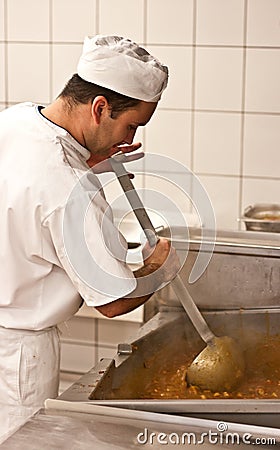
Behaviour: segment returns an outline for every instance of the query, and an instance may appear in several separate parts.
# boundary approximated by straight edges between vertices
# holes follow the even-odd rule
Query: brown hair
[[[112,117],[116,117],[119,113],[124,111],[137,105],[140,101],[140,100],[128,97],[106,88],[102,87],[90,82],[83,80],[78,74],[74,74],[64,87],[62,91],[59,95],[59,97],[65,99],[70,109],[74,106],[80,104],[86,104],[90,101],[92,102],[95,97],[100,95],[105,97],[112,109]]]

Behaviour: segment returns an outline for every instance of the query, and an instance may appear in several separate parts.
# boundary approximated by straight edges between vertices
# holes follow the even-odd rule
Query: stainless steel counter
[[[1,445],[1,450],[57,450],[61,449],[74,450],[90,450],[94,449],[103,450],[122,450],[135,449],[140,447],[156,449],[167,448],[184,448],[197,449],[197,445],[203,443],[203,449],[217,448],[231,448],[248,449],[248,444],[263,442],[262,448],[270,448],[280,442],[279,429],[252,427],[244,425],[228,424],[183,417],[173,416],[137,411],[129,411],[121,409],[103,407],[92,405],[75,404],[75,410],[70,411],[72,405],[66,406],[65,402],[55,401],[50,404],[55,407],[56,402],[62,404],[61,409],[48,409],[42,410],[32,418],[17,432]]]

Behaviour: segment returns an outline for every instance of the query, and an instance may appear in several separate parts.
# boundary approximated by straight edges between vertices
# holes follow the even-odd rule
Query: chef
[[[178,257],[167,240],[161,238],[153,250],[146,244],[143,251],[143,266],[133,273],[125,262],[127,244],[114,225],[111,210],[106,200],[97,173],[110,170],[109,156],[124,151],[132,161],[144,155],[132,153],[140,147],[140,143],[132,144],[137,127],[146,125],[152,116],[167,84],[168,69],[144,49],[129,40],[116,36],[97,36],[86,38],[77,70],[54,102],[47,106],[25,103],[13,106],[0,113],[0,185],[1,191],[0,240],[0,278],[1,282],[0,313],[0,443],[4,440],[42,406],[46,398],[55,398],[58,393],[60,348],[57,325],[75,314],[83,301],[108,317],[114,317],[128,312],[141,305],[163,284],[171,280],[178,270]]]

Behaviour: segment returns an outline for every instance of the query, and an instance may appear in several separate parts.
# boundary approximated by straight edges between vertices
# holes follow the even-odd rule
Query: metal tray
[[[247,230],[255,231],[272,232],[280,232],[280,205],[276,204],[256,204],[253,206],[248,206],[245,210],[243,216],[239,220],[244,222]]]
[[[92,402],[96,404],[107,405],[154,412],[178,414],[186,416],[266,426],[279,426],[280,420],[280,400],[276,399],[247,400],[241,399],[200,399],[196,400],[178,399],[139,399],[138,394],[143,388],[143,370],[146,370],[150,377],[154,376],[152,367],[145,366],[147,360],[158,358],[160,352],[164,351],[167,361],[174,357],[177,351],[186,352],[194,348],[200,351],[204,345],[188,319],[185,313],[176,309],[172,313],[172,307],[159,313],[141,328],[135,338],[131,339],[127,344],[131,344],[133,350],[131,354],[116,354],[112,360],[104,359],[60,396],[60,400]],[[241,342],[252,343],[257,338],[267,335],[280,333],[279,318],[280,310],[272,312],[268,311],[240,312],[213,312],[205,314],[206,319],[215,333],[233,336]]]

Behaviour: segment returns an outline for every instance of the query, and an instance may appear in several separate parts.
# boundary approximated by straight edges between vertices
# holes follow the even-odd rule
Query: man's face
[[[118,114],[115,118],[111,118],[111,108],[104,109],[100,122],[92,138],[92,142],[87,142],[87,148],[92,152],[92,157],[97,163],[111,156],[119,151],[118,146],[125,144],[132,144],[138,126],[143,126],[147,124],[156,109],[157,103],[150,103],[141,101],[134,107]]]

